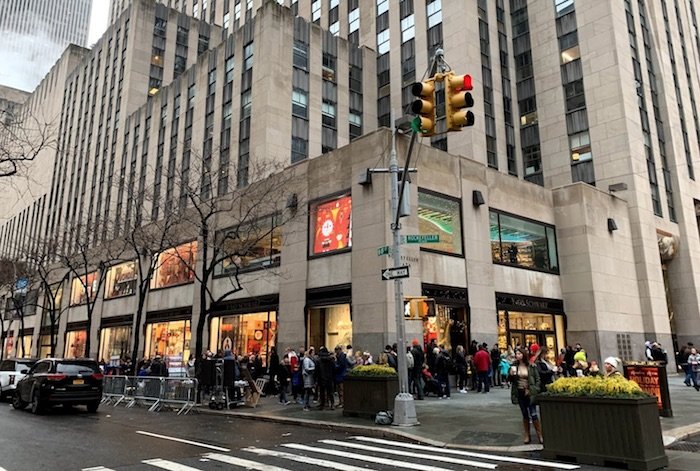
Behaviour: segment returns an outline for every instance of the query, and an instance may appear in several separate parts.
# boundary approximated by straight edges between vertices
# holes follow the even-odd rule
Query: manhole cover
[[[666,448],[670,450],[689,452],[700,452],[700,443],[696,442],[682,441],[678,441]]]

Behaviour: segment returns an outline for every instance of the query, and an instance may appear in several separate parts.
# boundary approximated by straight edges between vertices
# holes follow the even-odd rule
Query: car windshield
[[[0,363],[0,371],[14,371],[15,369],[15,362],[11,360],[5,360],[1,362]]]
[[[97,364],[93,362],[57,362],[56,372],[69,375],[81,374],[85,374],[100,373],[99,368]]]

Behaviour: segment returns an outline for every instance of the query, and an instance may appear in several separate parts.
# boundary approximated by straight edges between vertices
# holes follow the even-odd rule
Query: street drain
[[[678,441],[667,447],[667,449],[677,451],[689,452],[694,453],[700,452],[700,443],[696,442],[684,441]]]

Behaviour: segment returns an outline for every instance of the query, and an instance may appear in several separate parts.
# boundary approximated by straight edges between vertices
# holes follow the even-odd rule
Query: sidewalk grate
[[[678,441],[667,447],[668,450],[680,451],[687,452],[695,453],[700,452],[700,443],[696,442],[684,441]]]

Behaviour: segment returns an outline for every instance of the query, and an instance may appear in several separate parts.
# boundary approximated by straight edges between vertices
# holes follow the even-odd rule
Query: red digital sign
[[[351,196],[343,196],[317,205],[315,211],[313,247],[312,245],[313,254],[318,254],[330,252],[351,247],[352,243],[352,228],[351,213],[352,207]]]

